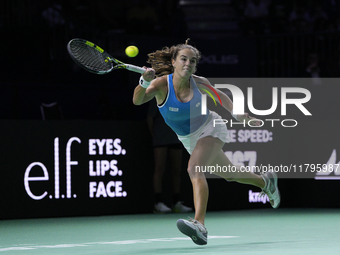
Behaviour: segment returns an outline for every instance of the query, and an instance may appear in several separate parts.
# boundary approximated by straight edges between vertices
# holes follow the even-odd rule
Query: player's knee
[[[204,176],[204,173],[202,172],[200,167],[199,166],[189,165],[187,169],[187,171],[190,177],[200,177]]]
[[[192,166],[188,166],[187,169],[187,171],[189,175],[190,176],[194,174],[194,168]]]

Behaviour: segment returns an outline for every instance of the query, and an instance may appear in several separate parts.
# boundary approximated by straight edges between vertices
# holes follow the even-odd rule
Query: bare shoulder
[[[163,76],[155,78],[152,82],[152,85],[159,90],[161,90],[165,87],[167,87],[167,76]]]
[[[155,78],[150,85],[151,89],[155,91],[155,95],[157,103],[160,104],[164,101],[167,95],[168,90],[167,81],[167,76],[163,76]]]
[[[208,79],[202,76],[199,76],[192,74],[192,76],[197,84],[198,87],[200,87],[203,85],[201,84],[206,84],[211,85]]]

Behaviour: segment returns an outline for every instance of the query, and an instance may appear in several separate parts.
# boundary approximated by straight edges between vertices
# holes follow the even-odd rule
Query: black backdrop
[[[4,28],[1,43],[3,61],[1,70],[0,107],[1,176],[0,181],[0,219],[18,218],[143,213],[152,212],[152,172],[153,167],[151,142],[145,121],[147,105],[138,107],[132,105],[132,93],[138,79],[138,74],[120,71],[104,76],[97,76],[75,68],[66,51],[67,40],[60,42],[65,50],[57,59],[50,60],[50,40],[47,28]],[[293,164],[297,167],[306,164],[339,164],[339,111],[338,88],[321,86],[317,88],[311,85],[312,99],[307,108],[313,113],[313,118],[300,120],[297,127],[289,129],[278,126],[261,128],[272,133],[273,140],[266,142],[236,142],[225,145],[224,149],[234,162],[248,165],[252,163],[277,166]],[[208,77],[255,77],[257,68],[255,40],[248,38],[231,40],[192,40],[193,44],[201,50],[203,55],[202,60],[198,67],[198,74]],[[338,191],[339,187],[337,175],[318,176],[314,173],[307,173],[290,176],[279,173],[282,199],[281,207],[339,207]],[[255,200],[254,195],[258,190],[234,183],[227,183],[222,179],[209,178],[210,195],[208,210],[242,209],[270,207],[268,203]],[[183,42],[183,38],[150,37],[126,37],[124,46],[133,43],[139,47],[140,53],[135,59],[129,59],[123,55],[123,47],[119,57],[123,60],[139,65],[146,65],[147,53],[163,47]],[[89,143],[91,139],[111,142],[121,140],[119,144],[126,150],[126,155],[89,155]],[[65,120],[41,121],[40,103],[42,103],[59,102]],[[90,176],[90,163],[104,165],[115,160],[122,174],[111,176],[109,169],[104,176]],[[185,161],[183,165],[182,183],[183,199],[188,205],[192,205],[192,194],[191,185],[185,170]],[[56,185],[55,170],[55,144],[57,140],[59,144],[59,183]],[[70,162],[76,163],[67,170],[66,149],[68,141],[73,138]],[[271,100],[261,100],[269,94],[263,87],[259,97],[260,104]],[[250,128],[237,127],[233,128],[237,137]],[[41,162],[34,166],[25,181],[25,174],[30,163]],[[28,194],[28,190],[35,196],[47,195],[36,201]],[[24,37],[35,38],[22,44],[20,38]],[[329,180],[316,180],[315,177],[325,177]],[[30,178],[34,177],[47,179],[35,181]],[[41,169],[42,164],[46,168],[48,175]],[[59,198],[57,198],[56,186],[59,188]],[[67,195],[68,189],[72,197],[62,197]],[[65,178],[70,172],[70,180]],[[296,118],[290,114],[287,118]],[[335,86],[339,82],[334,80]]]

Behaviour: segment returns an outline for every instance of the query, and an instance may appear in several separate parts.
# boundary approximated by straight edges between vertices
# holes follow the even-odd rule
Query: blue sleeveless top
[[[167,75],[168,88],[168,92],[165,101],[162,105],[158,106],[160,112],[168,126],[169,126],[179,135],[184,136],[194,132],[202,125],[204,124],[207,119],[209,115],[209,110],[207,110],[207,115],[201,115],[201,99],[202,95],[197,86],[193,78],[190,76],[190,83],[193,90],[193,97],[190,101],[186,102],[181,102],[177,99],[174,88],[172,78],[173,74]]]

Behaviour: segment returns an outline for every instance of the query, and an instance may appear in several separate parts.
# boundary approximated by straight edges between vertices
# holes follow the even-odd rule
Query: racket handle
[[[143,74],[146,70],[146,69],[133,65],[129,64],[126,64],[126,68],[127,70]]]

